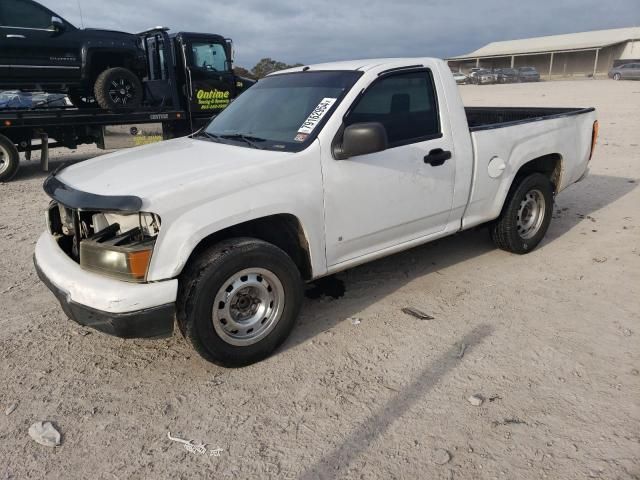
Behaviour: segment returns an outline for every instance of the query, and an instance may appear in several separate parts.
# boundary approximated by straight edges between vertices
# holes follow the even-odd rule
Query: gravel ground
[[[484,229],[465,233],[342,273],[346,294],[341,298],[306,299],[302,316],[290,340],[271,359],[244,369],[226,370],[202,361],[178,335],[164,341],[126,341],[81,328],[69,321],[34,272],[31,259],[36,237],[44,228],[43,211],[48,202],[40,187],[44,177],[35,163],[25,164],[12,183],[0,185],[0,361],[0,479],[77,478],[108,479],[151,478],[315,478],[408,479],[413,478],[640,479],[640,189],[640,82],[578,81],[460,88],[468,105],[595,106],[599,111],[602,133],[589,178],[559,195],[551,228],[541,247],[525,257],[494,250]],[[37,421],[51,421],[62,434],[61,447],[39,446],[28,435],[29,426]],[[52,166],[97,155],[94,149],[55,153]],[[205,443],[206,453],[191,452],[166,437],[169,430],[173,436]],[[418,320],[399,311],[409,305],[434,315],[434,320]],[[8,416],[4,409],[18,405]]]

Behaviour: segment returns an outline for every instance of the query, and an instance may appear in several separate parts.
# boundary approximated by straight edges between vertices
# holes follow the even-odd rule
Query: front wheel
[[[540,242],[546,233],[550,223],[553,209],[553,186],[547,177],[539,173],[535,173],[522,179],[515,188],[509,194],[500,217],[491,225],[490,232],[492,238],[497,247],[513,253],[524,254],[533,250]]]
[[[19,153],[12,141],[0,134],[0,183],[10,181],[19,169]]]
[[[224,241],[206,250],[187,266],[181,276],[177,313],[178,322],[183,335],[204,358],[222,366],[237,367],[252,364],[269,356],[290,334],[301,307],[303,292],[303,283],[298,269],[290,257],[278,247],[260,240],[249,238],[239,238]]]
[[[616,73],[613,75],[613,79],[617,81],[621,80],[621,75],[619,73]]]
[[[103,71],[97,78],[94,87],[95,99],[99,106],[106,110],[115,111],[131,109],[137,108],[141,105],[143,97],[142,85],[140,80],[134,73],[127,69],[120,67],[116,67]]]

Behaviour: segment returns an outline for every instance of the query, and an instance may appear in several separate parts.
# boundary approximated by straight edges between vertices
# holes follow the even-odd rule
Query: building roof
[[[506,41],[492,42],[481,48],[467,54],[449,58],[452,60],[485,57],[492,57],[525,54],[542,53],[600,48],[633,40],[640,39],[640,27],[623,28],[603,30],[566,34]]]

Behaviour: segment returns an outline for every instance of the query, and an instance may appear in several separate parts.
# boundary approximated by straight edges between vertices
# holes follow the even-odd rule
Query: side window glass
[[[223,45],[216,43],[194,42],[192,44],[192,49],[194,66],[205,70],[221,72],[227,70],[227,58],[225,49]]]
[[[36,5],[18,0],[10,0],[0,2],[0,18],[3,26],[21,28],[44,29],[49,29],[52,25],[51,20],[52,16],[50,12]]]
[[[389,141],[391,147],[417,142],[431,137],[440,133],[440,129],[437,106],[431,72],[427,71],[412,72],[396,74],[377,81],[368,89],[358,102],[345,121],[346,125],[365,122],[379,122],[385,127]]]

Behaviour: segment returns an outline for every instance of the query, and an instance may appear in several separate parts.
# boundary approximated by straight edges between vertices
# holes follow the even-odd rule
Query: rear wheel
[[[19,153],[13,142],[0,134],[0,183],[10,181],[19,169]]]
[[[616,73],[613,75],[613,79],[617,81],[621,80],[621,76],[620,73]]]
[[[139,107],[142,102],[143,96],[142,85],[140,80],[134,73],[127,69],[121,67],[117,67],[103,71],[97,78],[94,87],[95,99],[99,106],[104,109],[114,111],[131,109]]]
[[[499,248],[513,253],[524,254],[533,250],[540,242],[546,233],[550,223],[553,209],[553,186],[547,177],[539,173],[535,173],[522,179],[510,193],[500,216],[491,226],[490,233],[494,242]]]
[[[205,359],[224,366],[235,367],[251,364],[268,357],[290,334],[301,307],[303,284],[299,271],[290,257],[278,247],[260,240],[248,238],[239,238],[221,242],[202,253],[187,267],[181,277],[178,304],[178,322],[183,335]]]

